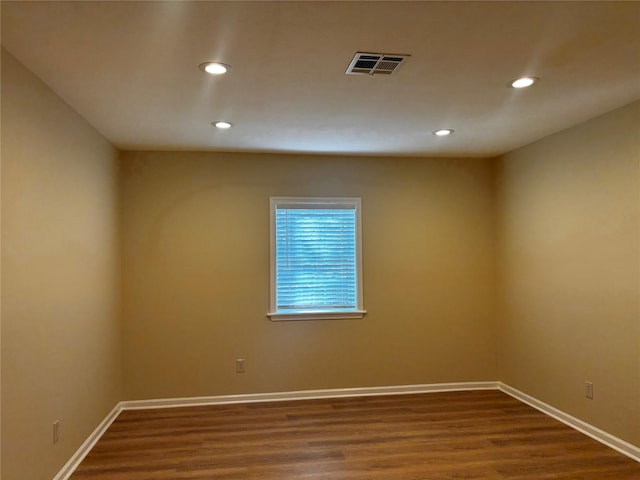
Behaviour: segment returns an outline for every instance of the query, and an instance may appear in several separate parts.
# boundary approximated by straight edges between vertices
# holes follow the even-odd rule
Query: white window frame
[[[361,199],[356,197],[270,197],[270,312],[266,315],[273,321],[339,319],[362,319],[366,313],[363,307],[362,245]],[[348,206],[355,209],[356,215],[356,264],[357,306],[355,310],[333,311],[278,312],[276,301],[276,208],[284,206],[294,207],[309,206],[319,207],[326,205],[331,208],[335,208],[341,205]]]

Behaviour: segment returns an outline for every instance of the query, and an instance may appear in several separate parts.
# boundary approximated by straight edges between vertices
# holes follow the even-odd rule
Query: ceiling
[[[2,44],[120,149],[346,153],[376,155],[492,157],[501,154],[640,98],[640,2],[514,2],[240,1],[2,2]],[[412,55],[393,75],[353,76],[344,74],[356,51]],[[229,74],[212,78],[197,67],[205,61],[220,61],[233,66]],[[525,74],[541,78],[530,89],[518,90],[508,87],[508,82]],[[233,122],[233,128],[221,132],[210,125],[218,119]],[[438,128],[456,129],[450,137],[437,137],[431,133]]]

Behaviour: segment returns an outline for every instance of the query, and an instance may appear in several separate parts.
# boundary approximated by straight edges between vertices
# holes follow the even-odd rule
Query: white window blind
[[[291,315],[304,316],[310,313],[314,314],[361,313],[360,244],[360,199],[327,199],[273,198],[272,203],[272,312],[271,317],[279,315]]]

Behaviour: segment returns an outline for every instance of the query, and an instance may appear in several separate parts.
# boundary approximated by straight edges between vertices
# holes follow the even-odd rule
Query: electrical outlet
[[[589,399],[593,399],[594,398],[593,387],[593,383],[588,381],[586,381],[585,384],[585,397]]]
[[[244,373],[245,371],[245,359],[241,358],[238,358],[236,361],[236,373]]]
[[[57,420],[53,423],[53,442],[54,444],[58,442],[60,438],[60,422],[61,421]]]

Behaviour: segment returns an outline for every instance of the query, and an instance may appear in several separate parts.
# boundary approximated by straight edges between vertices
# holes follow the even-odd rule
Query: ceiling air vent
[[[391,75],[407,60],[410,55],[394,54],[387,54],[369,53],[357,52],[346,71],[346,74],[353,75]]]

